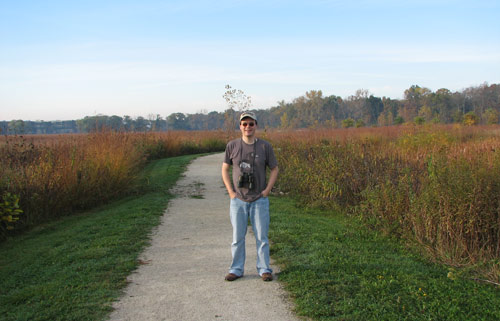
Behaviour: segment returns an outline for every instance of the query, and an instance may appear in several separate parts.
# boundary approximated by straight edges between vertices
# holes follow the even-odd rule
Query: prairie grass
[[[420,244],[423,253],[455,267],[467,267],[469,272],[476,271],[493,282],[500,283],[500,185],[500,132],[498,126],[482,127],[444,126],[404,126],[383,128],[284,132],[270,134],[268,139],[272,140],[278,155],[280,167],[279,189],[299,199],[303,204],[325,208],[340,209],[361,219],[366,225],[392,236]]]
[[[0,229],[0,239],[21,230],[79,210],[88,209],[114,199],[134,192],[135,188],[133,183],[138,173],[149,160],[175,156],[224,150],[226,139],[226,132],[208,132],[127,133],[113,132],[102,132],[85,135],[63,135],[5,136],[0,142],[0,156],[2,160],[0,171],[0,198],[4,198],[9,194],[19,198],[19,206],[22,211],[17,222],[13,225],[14,231]],[[2,228],[7,223],[2,222]],[[0,199],[4,204],[6,200]]]

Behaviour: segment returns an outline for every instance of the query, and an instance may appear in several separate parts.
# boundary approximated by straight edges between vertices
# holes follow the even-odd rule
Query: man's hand
[[[225,186],[231,199],[233,199],[236,197],[236,193],[233,189],[231,179],[229,174],[231,165],[227,164],[228,163],[223,163],[222,166],[222,178]]]
[[[267,186],[261,193],[262,196],[264,197],[268,197],[277,179],[279,170],[277,166],[275,168],[271,169],[269,179]]]

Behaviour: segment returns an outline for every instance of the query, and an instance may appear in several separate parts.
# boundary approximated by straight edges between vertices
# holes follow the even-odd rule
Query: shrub
[[[400,116],[397,116],[394,120],[394,125],[400,125],[404,123],[404,119]]]
[[[2,196],[0,203],[0,239],[5,239],[7,230],[13,230],[16,222],[19,220],[19,215],[21,215],[23,211],[19,208],[19,197],[8,192],[5,192]]]
[[[471,126],[476,125],[479,123],[479,119],[477,115],[472,111],[464,115],[463,120],[463,124],[467,126]]]
[[[356,121],[355,126],[356,128],[365,127],[366,125],[364,121],[360,119]]]
[[[342,120],[342,127],[345,128],[349,128],[354,126],[355,122],[352,118],[349,118]]]
[[[425,118],[421,116],[416,116],[414,119],[414,123],[417,125],[421,125],[425,123]]]

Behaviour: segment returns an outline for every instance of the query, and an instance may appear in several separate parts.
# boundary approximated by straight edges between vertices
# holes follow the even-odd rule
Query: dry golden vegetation
[[[129,133],[105,132],[91,134],[61,135],[3,136],[0,145],[0,153],[2,160],[0,171],[0,218],[0,237],[5,237],[12,230],[19,230],[79,210],[93,207],[106,201],[133,192],[133,183],[138,172],[148,160],[187,154],[210,152],[223,150],[227,139],[225,132],[206,132]]]
[[[280,170],[279,189],[299,198],[303,203],[328,208],[341,208],[364,221],[367,225],[399,238],[420,244],[421,248],[435,259],[456,267],[468,267],[480,272],[494,282],[500,282],[500,126],[468,127],[458,125],[434,126],[407,126],[376,128],[282,132],[269,134],[267,138],[273,142],[279,158]]]
[[[454,125],[412,126],[414,125],[375,128],[281,131],[263,131],[260,136],[272,142],[279,158],[280,172],[278,189],[298,198],[306,205],[327,208],[339,208],[360,219],[368,225],[385,233],[417,244],[435,259],[456,267],[472,267],[498,284],[500,272],[500,126],[468,127]],[[2,165],[0,169],[1,221],[1,237],[14,231],[100,204],[108,200],[134,192],[133,183],[139,171],[148,160],[180,155],[224,150],[227,141],[238,135],[220,131],[191,132],[180,131],[161,133],[127,133],[107,132],[84,135],[55,135],[15,137],[3,137],[0,146]]]

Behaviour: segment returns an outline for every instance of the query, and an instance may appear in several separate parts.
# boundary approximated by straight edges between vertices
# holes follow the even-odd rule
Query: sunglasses
[[[256,124],[253,122],[248,122],[250,123],[244,122],[241,124],[244,128],[245,127],[250,126],[248,127],[252,127]]]

